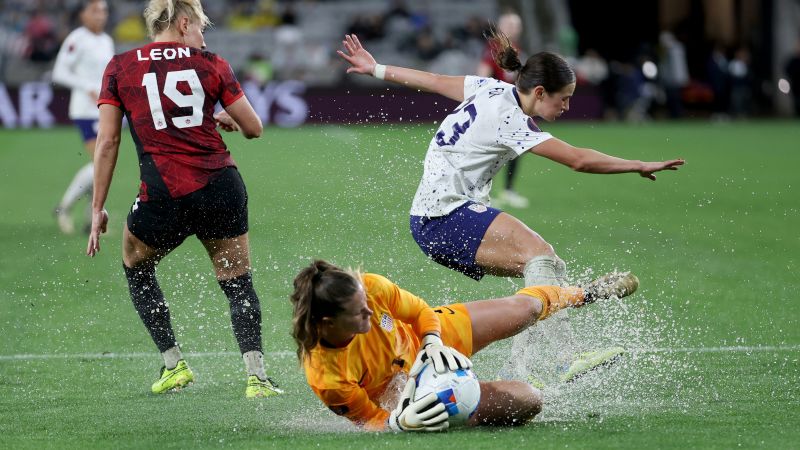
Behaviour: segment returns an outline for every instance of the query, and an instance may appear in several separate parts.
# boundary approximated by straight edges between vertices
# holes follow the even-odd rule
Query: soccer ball
[[[461,369],[440,374],[436,372],[431,363],[424,365],[422,370],[416,377],[415,401],[432,392],[436,394],[440,401],[444,404],[449,415],[450,425],[464,424],[476,410],[480,400],[480,384],[474,373],[468,369]]]

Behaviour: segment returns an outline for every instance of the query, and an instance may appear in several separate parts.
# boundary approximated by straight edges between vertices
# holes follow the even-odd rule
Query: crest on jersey
[[[467,208],[477,213],[483,213],[487,211],[488,209],[485,205],[481,204],[474,203],[470,205]]]
[[[385,313],[382,313],[380,326],[385,330],[390,332],[393,331],[394,327],[394,322],[392,318],[392,317]]]

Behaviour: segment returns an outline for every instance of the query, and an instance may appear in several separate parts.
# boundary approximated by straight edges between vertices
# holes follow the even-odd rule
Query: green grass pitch
[[[121,228],[139,185],[135,153],[126,132],[108,204],[112,229],[96,259],[84,257],[86,238],[59,236],[51,211],[76,169],[86,162],[76,130],[0,131],[0,448],[394,448],[411,445],[426,448],[799,448],[800,442],[800,145],[798,122],[763,122],[716,125],[688,122],[632,126],[615,124],[565,123],[546,128],[570,143],[633,159],[687,158],[687,165],[678,172],[660,173],[655,183],[632,174],[609,176],[578,174],[539,157],[524,156],[517,189],[533,201],[530,209],[509,211],[544,236],[569,264],[571,276],[581,280],[615,268],[634,270],[642,282],[640,292],[618,305],[600,303],[572,314],[577,341],[584,348],[618,342],[632,351],[619,365],[586,377],[572,385],[547,387],[545,411],[531,424],[520,428],[456,430],[433,436],[358,433],[323,407],[307,386],[292,353],[289,295],[294,274],[314,256],[380,273],[435,304],[508,295],[521,285],[521,281],[490,277],[478,283],[426,260],[409,235],[407,213],[434,125],[312,126],[295,129],[268,128],[260,141],[226,137],[248,187],[254,275],[264,314],[264,341],[268,371],[288,393],[282,397],[250,402],[244,398],[244,371],[230,327],[227,306],[202,247],[192,238],[165,260],[159,270],[161,285],[171,305],[175,328],[198,382],[175,395],[155,396],[148,392],[162,362],[130,303],[121,267]],[[492,377],[509,344],[501,342],[475,357],[478,377]]]

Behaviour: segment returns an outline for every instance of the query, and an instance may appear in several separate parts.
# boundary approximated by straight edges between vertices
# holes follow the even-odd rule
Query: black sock
[[[132,301],[140,317],[161,353],[177,344],[171,325],[170,312],[156,278],[154,263],[148,262],[139,265],[133,268],[129,268],[123,265],[127,280]]]
[[[242,354],[251,351],[262,351],[261,330],[261,312],[259,299],[253,287],[251,272],[238,277],[226,280],[219,281],[219,285],[229,300],[231,314],[232,328]]]

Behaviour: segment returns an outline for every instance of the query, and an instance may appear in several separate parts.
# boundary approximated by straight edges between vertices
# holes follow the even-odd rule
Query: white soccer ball
[[[436,372],[431,363],[427,363],[416,377],[415,401],[431,393],[436,394],[448,412],[450,425],[457,425],[464,424],[476,410],[480,400],[480,384],[474,373],[468,369],[461,369],[440,374]]]

